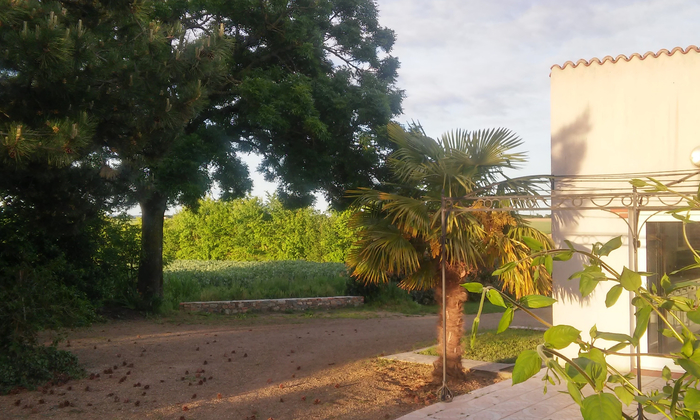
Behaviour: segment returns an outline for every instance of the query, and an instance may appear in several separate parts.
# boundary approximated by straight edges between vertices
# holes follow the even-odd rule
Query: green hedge
[[[165,223],[164,236],[164,256],[166,260],[223,260],[246,261],[301,260],[320,262],[343,262],[354,237],[353,232],[346,225],[351,212],[323,214],[311,208],[292,210],[284,209],[279,201],[274,198],[265,203],[256,197],[225,202],[208,199],[202,200],[196,210],[183,210]]]

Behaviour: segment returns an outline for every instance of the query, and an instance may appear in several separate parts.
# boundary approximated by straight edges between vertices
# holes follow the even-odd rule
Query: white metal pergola
[[[441,201],[442,231],[441,246],[443,326],[443,360],[446,360],[445,289],[445,244],[446,220],[450,212],[482,212],[487,211],[532,212],[551,211],[557,213],[590,210],[599,210],[614,214],[627,225],[627,236],[629,253],[628,268],[638,271],[638,249],[641,245],[639,239],[645,224],[655,215],[687,207],[687,198],[699,194],[700,170],[680,171],[587,175],[527,177],[523,179],[540,187],[536,194],[490,195],[494,188],[477,191],[469,195],[455,198],[443,196]],[[443,361],[443,383],[438,394],[443,401],[451,401],[452,395],[446,384],[446,365]],[[641,377],[641,360],[638,347],[635,365],[638,389],[642,390]],[[647,187],[638,187],[629,181],[639,179],[660,187],[654,190]],[[638,409],[639,419],[644,419],[641,403]],[[646,217],[640,221],[640,214],[643,210]]]

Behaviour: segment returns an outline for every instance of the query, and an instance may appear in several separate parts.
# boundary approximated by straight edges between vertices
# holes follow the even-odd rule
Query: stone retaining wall
[[[361,296],[339,296],[335,297],[298,298],[278,299],[256,300],[217,301],[201,302],[186,302],[180,303],[180,309],[189,312],[201,312],[227,314],[234,314],[250,312],[265,312],[304,311],[314,309],[332,309],[351,306],[356,307],[360,306],[364,304],[364,298]]]

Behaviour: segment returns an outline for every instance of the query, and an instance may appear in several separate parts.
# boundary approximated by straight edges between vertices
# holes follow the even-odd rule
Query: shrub
[[[61,369],[66,368],[65,374],[72,375],[74,371],[66,361],[67,354],[37,345],[37,334],[43,330],[86,325],[95,319],[95,306],[121,292],[128,281],[129,263],[134,261],[131,246],[120,246],[120,241],[132,241],[123,235],[125,222],[114,222],[104,214],[104,181],[86,164],[82,166],[66,168],[51,168],[38,165],[19,170],[0,169],[0,358],[3,364],[2,385],[3,390],[14,386],[31,387],[49,378],[47,371],[52,371],[60,376]]]
[[[77,357],[71,353],[63,350],[59,350],[54,346],[33,346],[26,345],[15,348],[11,353],[0,353],[0,394],[5,394],[18,387],[34,389],[39,385],[49,382],[56,384],[60,384],[71,378],[78,378],[84,375],[84,370],[79,366]]]
[[[165,259],[196,260],[269,261],[302,260],[318,262],[343,262],[354,237],[352,229],[348,228],[347,221],[351,212],[323,214],[311,208],[285,209],[279,201],[273,197],[266,204],[257,198],[240,199],[227,202],[210,200],[201,200],[196,210],[185,209],[166,222],[164,233],[164,255]]]

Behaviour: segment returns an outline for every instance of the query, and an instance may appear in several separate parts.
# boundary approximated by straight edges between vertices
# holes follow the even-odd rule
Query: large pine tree
[[[378,25],[376,5],[370,0],[234,1],[41,1],[0,1],[0,85],[0,126],[3,164],[15,164],[27,159],[46,159],[63,164],[84,159],[103,162],[100,172],[107,182],[120,187],[122,197],[141,206],[143,221],[139,289],[147,301],[162,294],[162,219],[168,204],[193,204],[213,185],[219,185],[225,199],[240,196],[251,188],[247,167],[239,159],[238,152],[258,152],[264,156],[262,167],[268,178],[280,182],[279,196],[290,205],[310,204],[312,191],[324,191],[332,203],[340,203],[345,188],[371,184],[384,177],[382,161],[390,147],[381,128],[399,111],[403,93],[394,86],[399,62],[389,54],[394,40],[393,32]]]

